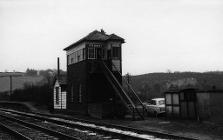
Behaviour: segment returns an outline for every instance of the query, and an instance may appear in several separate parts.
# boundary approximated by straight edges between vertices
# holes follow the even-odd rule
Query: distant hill
[[[21,72],[0,72],[0,77],[3,76],[8,76],[13,74],[14,75],[22,75],[23,76],[27,73]]]
[[[52,69],[41,70],[29,69],[29,68],[25,71],[27,72],[0,72],[0,92],[10,91],[10,80],[9,75],[14,75],[16,76],[12,78],[13,83],[12,84],[13,90],[18,89],[20,89],[24,87],[24,85],[40,85],[44,84],[48,82],[52,82],[53,79],[52,78],[56,75],[57,71],[58,70]],[[60,70],[60,74],[66,74],[66,72],[62,70]]]
[[[23,73],[19,73],[23,75],[20,77],[13,77],[12,80],[12,84],[13,90],[15,89],[19,89],[23,88],[25,83],[28,84],[35,84],[33,85],[37,84],[43,80],[44,80],[43,76],[28,76]],[[0,92],[2,92],[9,91],[10,87],[10,82],[9,77],[0,77]],[[2,73],[1,71],[0,76],[10,75],[8,74],[10,73]]]
[[[213,88],[213,87],[217,89],[223,89],[223,72],[207,72],[203,73],[193,72],[177,72],[175,73],[152,73],[134,76],[131,76],[131,83],[133,87],[140,96],[142,99],[146,99],[156,97],[161,97],[163,96],[163,92],[167,90],[168,85],[172,84],[170,83],[175,83],[185,81],[189,81],[184,79],[192,79],[196,84],[196,88],[198,88],[202,90],[208,90]]]
[[[163,92],[165,92],[171,84],[180,85],[191,83],[197,88],[201,89],[202,90],[209,90],[213,88],[214,87],[217,89],[222,89],[223,91],[223,72],[207,72],[203,73],[195,72],[175,72],[173,73],[150,73],[141,75],[131,76],[131,80],[130,82],[133,87],[142,100],[146,100],[150,98],[158,97],[162,97],[163,96]],[[24,73],[17,73],[22,75],[24,76],[13,78],[13,89],[23,88],[25,83],[26,84],[39,84],[44,83],[44,79],[45,80],[43,76],[31,76]],[[0,72],[0,92],[9,91],[9,78],[7,77],[1,77],[2,75],[6,75],[10,73],[4,73]],[[50,72],[46,71],[45,70],[45,75]]]

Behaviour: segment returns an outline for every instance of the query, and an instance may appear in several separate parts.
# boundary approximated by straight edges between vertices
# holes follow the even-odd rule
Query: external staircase
[[[114,76],[113,72],[109,69],[104,61],[101,61],[101,67],[104,74],[107,79],[115,91],[118,96],[120,97],[121,101],[123,104],[127,109],[128,114],[130,114],[133,120],[140,119],[144,119],[144,116],[146,109],[143,104],[142,102],[135,92],[132,87],[127,81],[124,77],[122,81],[123,83],[123,84],[118,81],[116,77]],[[124,88],[122,85],[124,84],[127,85],[127,88]],[[121,73],[117,70],[120,76],[122,77]],[[113,67],[115,68],[114,64]]]

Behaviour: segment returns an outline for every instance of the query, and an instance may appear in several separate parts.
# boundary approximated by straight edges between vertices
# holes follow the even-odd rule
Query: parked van
[[[148,114],[148,115],[152,114],[156,116],[160,114],[166,113],[165,112],[165,99],[163,98],[154,98],[150,100],[144,104],[147,110]]]

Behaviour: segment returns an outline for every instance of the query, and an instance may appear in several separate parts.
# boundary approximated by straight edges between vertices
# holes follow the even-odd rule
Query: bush
[[[52,87],[49,86],[49,84],[39,85],[27,85],[27,83],[24,87],[24,89],[20,89],[14,90],[13,94],[11,96],[11,100],[18,101],[26,101],[33,102],[44,105],[49,105],[50,102],[52,97]]]

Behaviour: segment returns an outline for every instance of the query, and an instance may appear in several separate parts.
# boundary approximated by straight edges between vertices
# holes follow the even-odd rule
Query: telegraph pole
[[[130,74],[128,72],[126,75],[128,84],[130,84]]]
[[[10,81],[10,92],[9,96],[13,95],[12,94],[12,75],[9,75]]]
[[[128,85],[127,83],[128,91],[129,93],[130,91],[130,87],[129,87],[131,79],[129,78],[131,78],[129,73],[126,74],[127,81]]]

